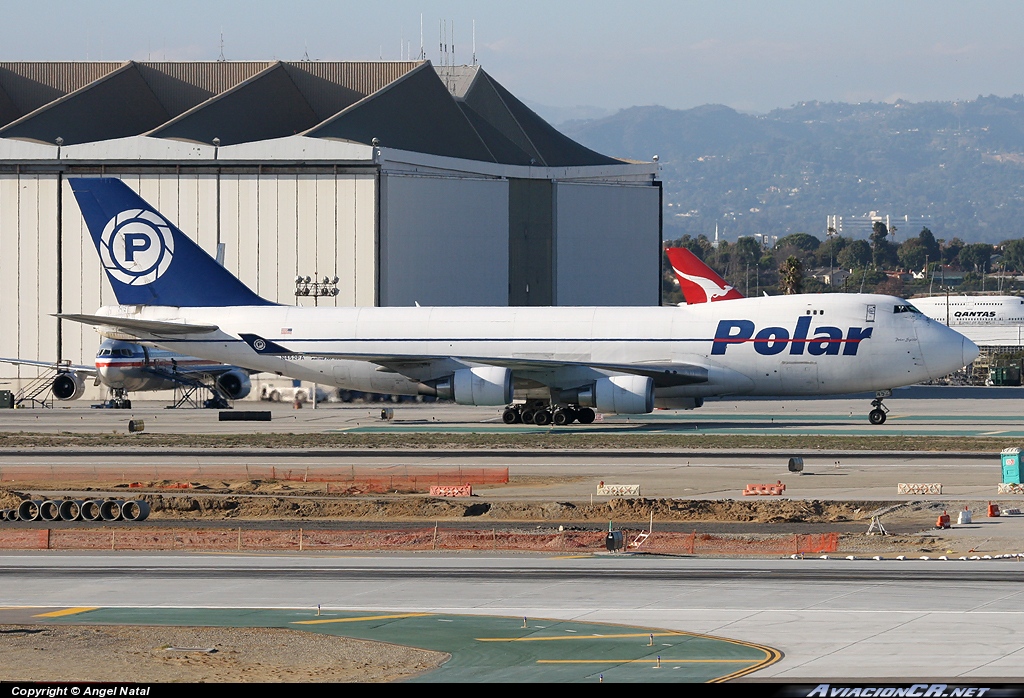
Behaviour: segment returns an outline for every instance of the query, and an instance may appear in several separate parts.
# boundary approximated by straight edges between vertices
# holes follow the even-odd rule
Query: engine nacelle
[[[579,391],[578,400],[580,406],[593,408],[604,413],[633,414],[644,414],[652,412],[654,408],[654,383],[650,377],[631,376],[612,376],[599,379],[590,388]]]
[[[230,399],[235,400],[244,398],[250,393],[251,387],[251,382],[247,373],[237,369],[233,369],[220,375],[217,380],[217,387]]]
[[[451,376],[433,386],[438,398],[454,400],[458,405],[499,406],[511,403],[513,395],[512,372],[509,368],[486,366],[458,370]]]
[[[75,371],[68,371],[58,374],[54,379],[52,385],[52,392],[55,397],[60,400],[74,400],[79,398],[84,393],[85,387],[85,382]]]

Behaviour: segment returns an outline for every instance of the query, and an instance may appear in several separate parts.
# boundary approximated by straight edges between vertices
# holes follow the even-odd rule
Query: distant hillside
[[[780,236],[802,231],[824,239],[827,215],[844,215],[844,235],[866,238],[870,226],[858,227],[852,216],[865,216],[872,211],[895,217],[912,216],[911,230],[895,219],[899,239],[918,234],[923,220],[938,238],[990,243],[1024,236],[1024,95],[1009,98],[985,97],[958,103],[807,103],[761,115],[745,115],[725,106],[708,105],[688,110],[673,110],[658,106],[629,108],[602,119],[564,122],[559,129],[588,147],[612,156],[648,160],[657,153],[664,170],[666,240],[684,235],[713,234],[716,221],[729,240],[753,232]]]

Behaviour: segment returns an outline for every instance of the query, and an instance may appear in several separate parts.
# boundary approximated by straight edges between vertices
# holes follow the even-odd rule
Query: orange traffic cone
[[[948,529],[951,525],[950,521],[950,517],[946,511],[944,511],[943,514],[938,517],[936,524],[936,528],[941,529]]]

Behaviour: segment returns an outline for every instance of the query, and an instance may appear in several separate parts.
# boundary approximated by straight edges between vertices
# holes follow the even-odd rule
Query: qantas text
[[[766,327],[755,333],[755,323],[748,320],[723,320],[719,323],[713,343],[711,355],[723,355],[731,344],[753,343],[756,352],[763,355],[776,355],[784,351],[788,345],[790,355],[801,355],[805,353],[816,356],[835,355],[856,356],[861,341],[871,338],[872,328],[850,327],[845,335],[840,328],[829,326],[815,327],[811,336],[810,324],[812,318],[804,316],[799,318],[792,333],[784,327]]]

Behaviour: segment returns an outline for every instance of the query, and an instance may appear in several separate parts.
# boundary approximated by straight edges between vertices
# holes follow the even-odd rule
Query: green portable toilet
[[[1002,471],[1002,483],[1007,483],[1020,484],[1020,449],[1015,447],[1002,449],[1001,455]]]

